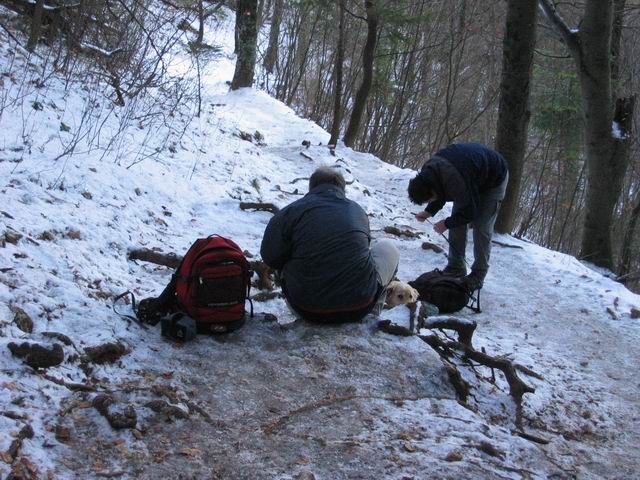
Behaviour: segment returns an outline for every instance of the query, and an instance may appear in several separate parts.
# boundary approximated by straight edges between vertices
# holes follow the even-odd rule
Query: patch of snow
[[[612,126],[612,134],[613,138],[621,140],[624,140],[628,138],[628,135],[623,132],[621,128],[619,123],[615,121],[613,121]]]

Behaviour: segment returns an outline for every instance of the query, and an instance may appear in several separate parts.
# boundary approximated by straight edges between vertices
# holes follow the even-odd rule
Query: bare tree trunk
[[[273,13],[271,23],[269,41],[263,64],[267,73],[272,73],[276,63],[278,55],[279,35],[283,9],[283,0],[275,0]]]
[[[549,0],[539,0],[542,8],[563,37],[574,59],[581,86],[585,124],[586,159],[588,168],[586,210],[581,250],[581,257],[601,267],[613,269],[611,233],[614,209],[620,195],[628,157],[623,151],[628,148],[628,138],[625,131],[617,135],[612,132],[614,113],[612,97],[612,81],[611,48],[613,17],[613,0],[587,0],[580,30],[571,30]],[[620,107],[619,118],[624,118],[626,114]]]
[[[31,52],[34,50],[40,37],[42,29],[42,25],[44,9],[44,0],[37,0],[34,11],[30,33],[27,45],[27,50]]]
[[[620,133],[628,138],[623,140],[620,156],[620,162],[624,163],[625,170],[628,165],[633,134],[633,121],[636,96],[634,95],[630,97],[617,99],[614,116],[614,121],[619,127]],[[614,88],[622,83],[621,74],[621,48],[624,13],[627,0],[614,0],[614,8],[611,47],[611,72]],[[622,277],[629,274],[632,261],[631,256],[635,229],[640,213],[640,192],[634,200],[635,206],[632,211],[620,248],[620,256],[618,264],[618,275]],[[627,284],[629,282],[623,279],[623,283]]]
[[[529,104],[531,77],[536,28],[537,0],[509,0],[506,23],[506,30],[503,45],[503,64],[496,144],[496,150],[504,156],[508,163],[510,176],[506,194],[494,229],[501,233],[512,233],[517,213],[524,157],[526,152],[527,129],[530,117]]]
[[[363,78],[362,83],[356,95],[351,117],[344,138],[345,145],[350,147],[354,144],[359,131],[362,118],[371,88],[373,79],[373,72],[374,56],[376,45],[379,16],[375,2],[371,0],[365,0],[365,6],[367,14],[367,38],[363,52]]]
[[[403,55],[403,60],[402,74],[400,80],[402,85],[395,97],[394,104],[388,114],[391,120],[386,120],[382,135],[377,135],[372,132],[372,140],[379,139],[381,143],[377,145],[370,144],[368,151],[374,153],[384,161],[391,162],[391,158],[401,135],[400,130],[400,123],[404,116],[406,106],[411,100],[411,92],[416,82],[416,60],[418,45],[423,26],[419,24],[413,34],[410,51],[405,55]],[[418,17],[422,17],[424,10],[424,3],[423,1],[415,12]],[[382,122],[375,122],[376,127]]]
[[[640,190],[635,197],[635,206],[632,211],[627,227],[625,231],[622,243],[620,259],[618,267],[618,277],[624,277],[630,273],[631,269],[633,246],[633,241],[635,237],[635,232],[639,217],[640,217]],[[622,280],[622,283],[626,284],[626,280]]]
[[[344,34],[345,0],[336,0],[339,18],[338,37],[338,41],[336,51],[335,76],[336,76],[333,119],[331,130],[331,136],[329,141],[329,145],[336,145],[338,141],[342,116],[343,65],[344,59]]]
[[[198,4],[197,7],[199,23],[198,35],[195,43],[201,44],[203,43],[204,35],[204,26],[205,20],[203,0],[198,0]]]
[[[231,85],[231,90],[236,90],[243,87],[251,87],[253,82],[256,54],[257,30],[257,0],[238,0],[237,5],[236,19],[237,43],[237,60],[233,79]]]
[[[614,12],[612,29],[611,48],[611,77],[614,82],[618,82],[620,79],[620,59],[624,12],[626,0],[614,0]]]

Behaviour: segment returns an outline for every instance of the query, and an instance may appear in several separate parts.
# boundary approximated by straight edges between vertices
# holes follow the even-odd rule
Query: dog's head
[[[388,308],[392,308],[398,305],[414,303],[418,300],[419,295],[418,291],[406,283],[398,281],[392,281],[387,288],[386,304]]]

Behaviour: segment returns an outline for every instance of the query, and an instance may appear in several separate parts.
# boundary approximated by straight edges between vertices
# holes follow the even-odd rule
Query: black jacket
[[[342,312],[363,311],[374,304],[379,288],[378,276],[369,250],[370,234],[368,216],[357,203],[346,198],[343,190],[334,185],[322,184],[311,190],[308,194],[279,211],[270,221],[265,231],[261,247],[262,259],[273,269],[280,270],[285,296],[294,308],[305,317],[307,313],[330,316]]]
[[[426,211],[434,215],[442,208],[447,201],[454,201],[452,215],[444,221],[447,228],[454,228],[471,222],[477,218],[479,198],[480,194],[501,184],[507,173],[507,163],[499,153],[480,144],[474,143],[464,143],[462,144],[453,144],[437,152],[422,168],[419,175],[423,182],[431,188],[437,196],[437,200],[427,205]]]

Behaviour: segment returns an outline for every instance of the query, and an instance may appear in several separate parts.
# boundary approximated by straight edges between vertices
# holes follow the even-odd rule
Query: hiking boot
[[[474,292],[478,290],[482,289],[483,285],[484,277],[485,275],[476,271],[472,271],[470,274],[464,277],[463,282],[466,287],[470,292]]]
[[[466,276],[466,267],[464,266],[455,266],[447,265],[443,271],[442,272],[444,275],[457,277],[461,278]]]

